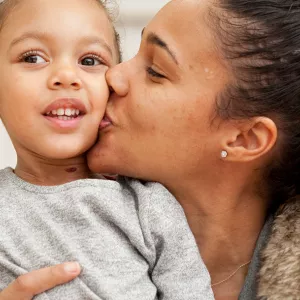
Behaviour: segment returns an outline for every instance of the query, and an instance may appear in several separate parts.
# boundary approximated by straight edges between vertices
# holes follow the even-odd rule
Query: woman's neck
[[[267,213],[268,202],[246,188],[242,185],[242,180],[232,175],[232,178],[227,177],[223,185],[220,181],[203,182],[203,178],[194,178],[179,182],[173,182],[170,186],[166,185],[170,191],[177,199],[181,204],[185,212],[189,224],[194,235],[205,264],[208,269],[211,276],[212,284],[222,281],[232,274],[240,266],[250,261],[254,251],[257,239],[265,221]],[[221,288],[226,287],[230,294],[232,290],[236,290],[235,297],[238,295],[243,285],[247,272],[248,265],[242,268],[226,283],[216,286],[215,291],[220,290],[220,294],[226,295],[226,291]],[[215,293],[216,299],[227,299],[226,297],[219,298]],[[235,298],[228,297],[228,299],[237,299]],[[228,283],[230,287],[228,290]]]
[[[17,176],[30,183],[36,185],[51,186],[64,184],[75,180],[84,179],[92,177],[92,175],[88,167],[86,160],[85,155],[82,155],[74,158],[66,159],[59,160],[47,159],[34,155],[30,154],[22,155],[23,156],[18,155],[17,163],[16,167],[14,171]]]

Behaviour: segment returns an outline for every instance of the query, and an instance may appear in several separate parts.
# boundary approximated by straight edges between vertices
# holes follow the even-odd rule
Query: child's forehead
[[[67,46],[71,46],[80,43],[84,43],[101,44],[112,52],[114,56],[118,56],[118,45],[116,45],[116,38],[113,25],[105,9],[98,0],[42,0],[20,0],[17,5],[9,14],[5,20],[5,25],[0,33],[0,38],[4,35],[10,40],[21,39],[25,36],[36,36],[36,39],[43,38],[51,42]],[[0,0],[4,3],[11,0]]]
[[[14,32],[21,32],[27,30],[32,32],[32,28],[54,34],[57,36],[62,35],[75,36],[88,35],[92,32],[99,33],[99,35],[106,35],[108,39],[112,39],[114,36],[113,26],[104,8],[100,7],[97,0],[92,0],[88,1],[84,0],[38,0],[21,0],[18,4],[16,8],[12,10],[6,18],[4,27],[9,29]]]
[[[58,15],[69,13],[75,13],[76,11],[80,13],[80,15],[89,15],[89,17],[96,16],[99,21],[105,20],[111,22],[108,11],[100,0],[50,0],[0,0],[0,10],[1,12],[0,19],[2,14],[5,20],[6,19],[15,14],[19,13],[23,15],[24,17],[28,16],[32,17],[33,16],[35,17],[30,20],[33,21],[38,20],[40,15],[41,16],[47,15],[47,13],[52,14],[53,20],[57,20]]]

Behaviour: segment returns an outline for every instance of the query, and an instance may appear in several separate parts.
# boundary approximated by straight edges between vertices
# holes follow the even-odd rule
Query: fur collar
[[[259,299],[274,300],[300,300],[300,195],[292,200],[284,204],[278,211],[275,218],[270,238],[262,254],[261,267],[259,274],[259,288],[258,293]]]

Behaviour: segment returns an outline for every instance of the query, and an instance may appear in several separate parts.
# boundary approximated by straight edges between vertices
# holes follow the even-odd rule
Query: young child
[[[119,54],[114,29],[103,5],[97,0],[5,0],[0,5],[0,115],[17,152],[18,162],[14,170],[8,168],[0,172],[0,291],[11,282],[26,272],[66,261],[78,261],[83,269],[81,275],[69,284],[60,286],[40,295],[36,299],[82,300],[86,299],[139,300],[213,299],[208,273],[202,261],[181,207],[165,188],[158,184],[152,183],[143,184],[139,181],[123,178],[118,182],[106,180],[92,179],[87,166],[84,153],[96,142],[99,125],[110,93],[104,79],[106,70],[119,61]]]

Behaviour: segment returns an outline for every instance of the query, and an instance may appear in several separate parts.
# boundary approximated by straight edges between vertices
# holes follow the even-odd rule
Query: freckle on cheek
[[[212,79],[216,76],[215,75],[214,71],[210,70],[209,68],[205,68],[204,71],[206,75],[205,74],[205,79],[207,80]]]

